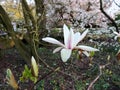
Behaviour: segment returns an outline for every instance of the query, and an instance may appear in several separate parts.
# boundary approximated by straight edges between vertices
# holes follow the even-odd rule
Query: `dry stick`
[[[116,28],[116,32],[120,33],[119,32],[118,27],[114,20],[112,19],[114,18],[112,18],[104,11],[103,6],[102,0],[100,0],[100,9],[103,14],[110,20],[115,27]]]
[[[104,69],[107,65],[111,64],[109,63],[105,65],[100,65],[99,68],[99,74],[89,85],[87,89],[88,90],[92,90],[93,84],[99,79],[102,74],[102,69]]]
[[[99,79],[102,74],[101,68],[99,66],[100,71],[99,75],[91,82],[87,89],[88,90],[92,90],[92,87],[95,82]]]

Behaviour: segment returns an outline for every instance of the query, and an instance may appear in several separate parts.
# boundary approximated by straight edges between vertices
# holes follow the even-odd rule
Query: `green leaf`
[[[91,53],[90,51],[90,55],[92,58],[95,54],[95,52],[93,50]]]
[[[32,76],[31,69],[30,70],[26,64],[25,67],[25,68],[23,72],[22,73],[22,77],[20,77],[20,81],[24,81],[23,82],[28,79]]]
[[[25,67],[25,68],[23,72],[22,71],[22,76],[20,77],[20,81],[25,82],[23,81],[30,80],[34,82],[34,83],[37,82],[37,77],[33,77],[35,76],[32,74],[31,68],[30,70],[26,64]]]

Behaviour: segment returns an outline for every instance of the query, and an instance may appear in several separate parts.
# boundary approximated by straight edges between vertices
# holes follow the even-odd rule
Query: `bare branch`
[[[93,84],[99,79],[102,74],[102,69],[103,69],[111,63],[107,63],[109,64],[101,65],[99,67],[99,73],[97,77],[90,83],[87,89],[88,90],[92,90]]]
[[[36,22],[34,18],[28,5],[26,1],[27,0],[21,0],[22,6],[23,9],[24,7],[26,14],[27,12],[28,16],[32,23],[34,28],[35,28]]]
[[[116,32],[120,33],[119,32],[118,27],[114,20],[112,19],[114,18],[112,18],[104,11],[103,6],[102,0],[100,0],[100,9],[103,14],[110,20],[115,27],[116,28]]]
[[[119,8],[120,6],[115,0],[114,0],[113,1]]]

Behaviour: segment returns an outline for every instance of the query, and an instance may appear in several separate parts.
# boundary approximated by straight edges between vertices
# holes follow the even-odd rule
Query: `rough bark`
[[[28,47],[17,37],[16,38],[16,34],[14,30],[9,17],[8,16],[8,15],[2,7],[0,4],[0,18],[4,27],[5,27],[8,32],[8,35],[11,36],[15,44],[16,49],[17,49],[22,56],[28,64],[30,64],[31,54],[28,52],[30,52]]]
[[[39,31],[38,33],[38,27],[36,19],[36,17],[33,17],[32,13],[26,1],[27,0],[21,0],[23,10],[24,20],[25,18],[25,23],[27,27],[28,33],[27,34],[27,38],[25,38],[28,43],[30,48],[30,52],[33,57],[34,55],[34,57],[38,62],[37,52],[39,44],[39,33],[38,35]]]
[[[2,7],[1,5],[0,8],[0,22],[2,22],[2,24],[5,28],[9,36],[11,36],[15,44],[16,49],[17,49],[26,62],[29,64],[31,63],[31,57],[34,56],[34,57],[38,62],[38,57],[37,52],[39,45],[39,40],[42,40],[39,38],[41,38],[45,35],[46,31],[45,27],[46,27],[45,13],[44,0],[35,0],[36,8],[36,13],[35,17],[34,17],[30,8],[27,2],[25,1],[27,0],[21,0],[22,10],[23,8],[23,14],[25,22],[26,28],[27,28],[27,32],[24,37],[24,38],[27,42],[28,43],[27,45],[22,42],[16,35],[16,32],[14,30],[9,17],[7,13]],[[39,34],[40,33],[42,34]]]

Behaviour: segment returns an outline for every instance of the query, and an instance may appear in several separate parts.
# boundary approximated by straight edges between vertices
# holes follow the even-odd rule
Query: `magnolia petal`
[[[62,43],[55,39],[50,37],[45,37],[47,38],[42,38],[43,41],[47,42],[58,45],[64,47],[64,45]]]
[[[61,52],[61,57],[63,62],[65,62],[70,58],[72,51],[73,50],[68,49],[62,49]]]
[[[117,40],[118,36],[115,36],[114,39]]]
[[[65,46],[68,46],[68,40],[70,31],[69,31],[68,27],[64,24],[63,29],[64,38],[64,42]]]
[[[114,31],[112,32],[117,35],[118,35],[118,32]]]
[[[83,51],[83,52],[88,58],[90,55],[87,51]]]
[[[53,53],[55,53],[61,50],[63,47],[59,47],[55,49],[54,49]]]
[[[74,38],[73,47],[74,47],[79,43],[80,39],[80,33],[78,32],[74,34]]]
[[[82,40],[83,40],[83,39],[86,35],[88,33],[88,29],[85,31],[84,31],[80,37],[79,42]]]
[[[67,44],[66,48],[71,49],[73,48],[73,43],[74,37],[74,33],[72,28],[70,28],[70,32],[68,38]]]
[[[79,54],[83,54],[82,53],[86,55],[88,57],[91,55],[86,51],[78,51]]]
[[[100,51],[98,49],[90,47],[90,46],[79,45],[79,46],[74,47],[77,49],[81,49],[85,51]]]

